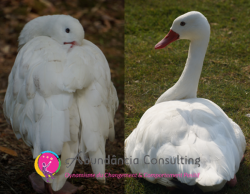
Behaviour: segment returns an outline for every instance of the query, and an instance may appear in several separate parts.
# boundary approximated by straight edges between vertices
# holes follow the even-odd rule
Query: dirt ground
[[[34,161],[30,149],[21,139],[17,140],[10,126],[7,124],[3,114],[2,106],[6,90],[8,84],[7,79],[15,60],[18,44],[17,40],[20,32],[25,24],[29,21],[35,18],[43,15],[62,14],[70,15],[78,19],[84,27],[85,33],[85,38],[96,44],[104,53],[109,63],[111,70],[112,78],[118,93],[120,105],[115,118],[116,141],[112,142],[107,141],[106,148],[106,155],[111,157],[114,155],[118,158],[123,158],[124,126],[124,108],[123,104],[124,100],[124,58],[123,54],[124,48],[123,42],[124,10],[124,2],[121,0],[72,0],[68,1],[58,0],[25,0],[21,1],[15,0],[1,0],[0,3],[0,93],[0,193],[10,194],[11,193],[22,193],[29,194],[34,192],[28,179],[28,175],[35,171],[34,166]],[[84,190],[77,193],[124,193],[124,179],[111,178],[107,178],[105,185],[101,185],[96,179],[86,178],[77,178],[68,180],[76,186],[84,185]],[[125,173],[123,165],[106,165],[106,172],[113,174]],[[78,162],[73,173],[92,173],[90,165],[80,165]]]

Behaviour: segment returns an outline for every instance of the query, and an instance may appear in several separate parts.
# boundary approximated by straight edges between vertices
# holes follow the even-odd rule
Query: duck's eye
[[[65,31],[67,32],[65,33],[69,33],[70,31],[70,29],[68,27]]]
[[[182,21],[180,24],[182,26],[184,26],[186,23]]]

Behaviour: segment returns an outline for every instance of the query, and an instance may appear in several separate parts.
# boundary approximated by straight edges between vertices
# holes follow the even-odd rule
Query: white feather
[[[191,185],[198,183],[203,186],[211,186],[219,184],[226,180],[228,181],[233,178],[239,167],[241,158],[245,148],[245,141],[244,136],[241,130],[237,130],[238,135],[235,133],[234,124],[218,106],[212,102],[208,100],[200,98],[193,98],[180,101],[172,101],[159,103],[147,110],[141,119],[138,125],[126,140],[125,154],[127,158],[133,157],[132,159],[138,158],[142,161],[140,164],[132,163],[128,164],[133,173],[164,174],[173,174],[186,173],[191,174],[196,173],[200,173],[200,177],[191,178],[189,177],[181,177],[177,179],[182,182]],[[165,164],[159,164],[160,158],[178,157],[186,157],[194,159],[200,158],[200,166],[188,164]],[[157,164],[153,165],[148,164],[152,158],[157,158]],[[157,179],[151,177],[146,179],[152,182],[157,182]],[[145,163],[144,157],[148,155]],[[172,186],[171,183],[165,185]],[[241,137],[240,140],[237,136]]]

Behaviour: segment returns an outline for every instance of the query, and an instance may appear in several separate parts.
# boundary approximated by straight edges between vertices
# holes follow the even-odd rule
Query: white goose
[[[125,157],[130,159],[127,164],[133,173],[140,173],[147,180],[153,183],[159,183],[168,187],[176,187],[185,185],[194,186],[203,192],[216,191],[220,190],[229,180],[229,185],[234,186],[237,181],[235,175],[239,168],[242,157],[243,158],[246,145],[245,138],[239,126],[228,117],[219,106],[209,100],[201,98],[197,98],[197,89],[205,55],[209,41],[210,33],[210,26],[206,18],[199,12],[192,11],[178,17],[174,21],[170,31],[167,36],[156,45],[155,49],[163,48],[172,42],[178,39],[187,39],[191,41],[187,61],[183,72],[177,83],[163,94],[159,98],[154,106],[147,110],[141,119],[138,125],[125,141]],[[178,181],[169,175],[161,177],[151,176],[148,174],[182,174],[182,177],[176,177]],[[187,177],[189,174],[193,174],[193,177]]]
[[[19,52],[16,58],[15,63],[9,76],[8,85],[3,107],[5,116],[11,124],[17,138],[22,138],[27,145],[31,147],[34,160],[42,151],[52,151],[61,156],[61,167],[58,173],[55,174],[55,179],[49,179],[50,184],[45,184],[48,192],[67,193],[75,192],[78,189],[66,182],[65,172],[71,174],[74,168],[76,159],[69,168],[66,159],[71,158],[75,158],[78,152],[82,152],[81,157],[83,161],[88,157],[91,159],[105,159],[105,142],[108,137],[111,141],[115,138],[114,129],[114,115],[118,105],[118,100],[116,90],[111,82],[111,78],[109,66],[105,57],[99,48],[84,38],[84,31],[82,26],[78,20],[70,16],[62,15],[55,15],[51,16],[45,16],[36,18],[25,25],[19,37]],[[33,188],[38,192],[45,192],[44,183],[39,175],[32,174],[30,177]],[[92,164],[93,174],[105,174],[105,163],[101,164],[101,163]],[[98,178],[99,182],[105,183],[105,177]]]

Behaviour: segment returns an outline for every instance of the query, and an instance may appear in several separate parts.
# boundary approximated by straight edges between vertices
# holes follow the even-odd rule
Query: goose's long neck
[[[209,38],[205,38],[207,39],[192,40],[190,44],[188,56],[184,69],[181,76],[178,81],[173,87],[174,90],[186,93],[186,97],[184,94],[183,98],[194,98],[197,96],[197,92],[199,80],[201,73],[202,68],[204,59],[206,52],[209,40]]]

